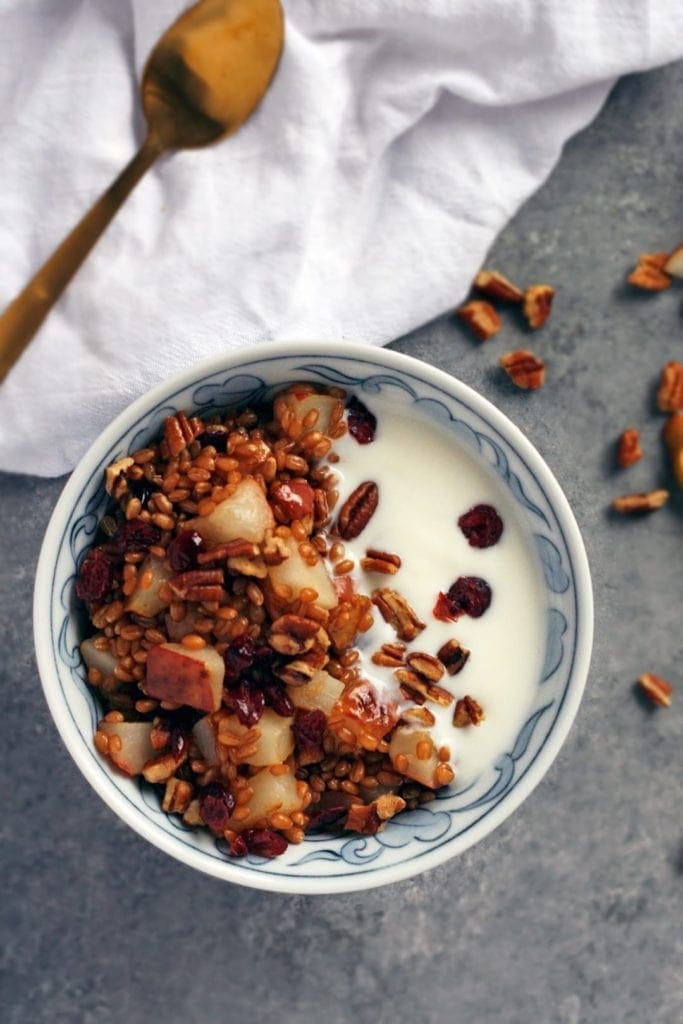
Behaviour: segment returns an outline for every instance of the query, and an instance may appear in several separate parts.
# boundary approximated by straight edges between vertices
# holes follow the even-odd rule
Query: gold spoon
[[[234,132],[248,119],[267,90],[278,63],[283,43],[283,16],[279,0],[200,0],[177,20],[160,39],[149,58],[143,74],[141,95],[148,131],[140,150],[0,317],[0,381],[4,379],[48,313],[129,194],[158,157],[169,150],[201,147],[217,142]]]

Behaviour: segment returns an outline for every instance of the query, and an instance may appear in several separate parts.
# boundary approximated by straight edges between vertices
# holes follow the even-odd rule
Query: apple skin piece
[[[271,586],[285,586],[291,589],[293,596],[292,601],[296,601],[301,590],[307,588],[315,590],[318,595],[314,603],[324,609],[329,610],[337,606],[339,602],[338,594],[322,559],[312,566],[307,563],[298,550],[298,543],[293,537],[282,539],[289,552],[289,556],[278,565],[268,567],[268,576]]]
[[[330,427],[331,413],[340,400],[332,396],[319,394],[312,392],[306,392],[300,396],[293,390],[285,396],[285,402],[294,413],[297,418],[303,421],[308,413],[314,409],[318,412],[318,418],[313,429],[326,435]]]
[[[117,663],[117,658],[108,650],[100,650],[95,646],[94,641],[103,634],[98,634],[85,640],[80,645],[80,649],[81,655],[85,664],[88,669],[94,669],[101,673],[103,680],[109,679],[113,676]]]
[[[140,774],[146,762],[157,756],[158,752],[154,749],[150,741],[152,722],[114,722],[102,721],[98,727],[98,731],[104,733],[108,738],[117,737],[121,740],[121,750],[115,751],[110,748],[108,756],[118,769],[130,776],[135,776]]]
[[[393,733],[390,741],[389,755],[395,768],[397,755],[405,755],[408,765],[402,773],[425,786],[432,788],[438,788],[434,775],[439,763],[435,746],[430,733],[424,730],[400,726]],[[431,752],[429,758],[423,760],[417,757],[417,744],[424,740],[430,744]]]
[[[147,657],[144,690],[148,695],[157,699],[185,705],[209,712],[220,709],[225,668],[222,657],[210,646],[193,651],[180,644],[164,643],[151,648]]]
[[[267,529],[273,529],[275,525],[274,517],[263,490],[253,478],[246,477],[241,480],[233,494],[219,503],[209,516],[199,517],[187,524],[199,533],[209,548],[221,545],[237,539],[243,539],[253,543],[261,543]]]
[[[148,571],[152,571],[152,583],[143,590],[139,584],[126,603],[126,611],[149,618],[155,617],[171,601],[164,601],[159,596],[159,589],[163,583],[168,582],[175,574],[166,560],[149,555],[139,567],[138,572],[138,582],[142,579]]]
[[[291,771],[274,777],[269,768],[264,768],[249,780],[249,786],[254,790],[247,806],[249,817],[235,822],[234,818],[229,820],[228,827],[237,832],[254,827],[269,827],[268,817],[277,811],[287,815],[303,809],[304,801],[297,789],[297,780]]]
[[[307,710],[320,710],[328,717],[344,690],[344,684],[324,670],[317,670],[311,681],[303,685],[286,687],[291,701],[296,707]]]

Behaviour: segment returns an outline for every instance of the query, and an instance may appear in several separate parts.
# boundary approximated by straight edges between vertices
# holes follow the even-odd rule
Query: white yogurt
[[[541,570],[529,533],[521,526],[514,503],[497,477],[479,464],[447,428],[418,414],[413,407],[381,397],[366,401],[379,422],[374,442],[360,446],[349,434],[334,444],[339,461],[330,467],[339,475],[340,505],[363,480],[377,482],[380,500],[375,514],[357,539],[345,543],[347,555],[357,561],[357,589],[365,594],[385,585],[404,595],[426,626],[408,649],[435,655],[442,644],[453,637],[472,652],[463,670],[454,677],[445,674],[440,683],[457,699],[470,694],[485,711],[485,720],[477,727],[453,728],[452,719],[455,703],[445,709],[431,702],[426,703],[437,719],[433,734],[436,746],[449,745],[458,788],[469,785],[504,752],[509,752],[529,712],[539,679],[545,643],[546,615]],[[493,592],[490,607],[478,620],[464,615],[455,623],[439,621],[431,614],[439,591],[446,592],[458,576],[479,576],[486,580]],[[371,655],[384,643],[397,639],[394,631],[374,608],[375,625],[359,640],[362,673],[381,691],[400,699],[392,670],[373,665]],[[492,504],[503,520],[504,530],[499,542],[488,549],[471,548],[457,524],[458,517],[478,503]],[[360,560],[368,547],[398,554],[403,563],[394,576],[362,572]]]

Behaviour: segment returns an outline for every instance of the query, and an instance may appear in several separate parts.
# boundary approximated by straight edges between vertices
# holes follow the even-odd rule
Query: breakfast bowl
[[[108,806],[140,835],[186,865],[225,880],[263,890],[310,894],[361,890],[404,879],[449,860],[486,836],[518,808],[552,764],[575,718],[587,676],[592,642],[592,594],[588,565],[579,530],[560,487],[533,446],[499,410],[468,387],[443,372],[396,352],[343,342],[270,343],[204,361],[152,389],[123,412],[95,441],[68,481],[48,525],[37,569],[34,604],[35,646],[43,688],[58,731],[81,772]],[[238,851],[198,822],[162,809],[162,792],[141,775],[121,772],[95,743],[104,713],[80,646],[94,631],[77,590],[78,573],[111,507],[104,471],[153,443],[179,411],[213,421],[227,409],[272,408],[275,397],[295,387],[342,396],[348,420],[360,408],[373,424],[372,436],[349,430],[322,460],[338,473],[339,506],[330,513],[331,534],[338,537],[339,521],[357,513],[372,483],[378,512],[356,532],[347,529],[346,552],[330,573],[353,577],[353,586],[372,596],[373,607],[353,657],[379,690],[399,685],[402,714],[412,717],[408,735],[418,719],[431,721],[442,738],[426,748],[425,763],[435,762],[436,785],[419,760],[379,745],[409,777],[425,783],[397,790],[386,770],[382,793],[412,793],[372,827],[329,829],[325,820],[290,843],[279,857],[266,857],[258,847]],[[369,800],[377,783],[363,764],[350,776],[347,762],[319,786]],[[412,632],[403,633],[389,607],[399,591],[409,603]],[[485,605],[452,604],[463,582],[486,590]],[[481,510],[486,509],[496,528],[485,538],[479,530]],[[296,778],[314,783],[315,766],[298,768]]]

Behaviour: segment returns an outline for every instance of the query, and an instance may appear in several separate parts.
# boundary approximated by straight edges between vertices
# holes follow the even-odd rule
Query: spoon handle
[[[108,188],[0,316],[0,381],[2,381],[41,325],[48,313],[129,194],[164,149],[153,136],[148,136],[139,151]]]

